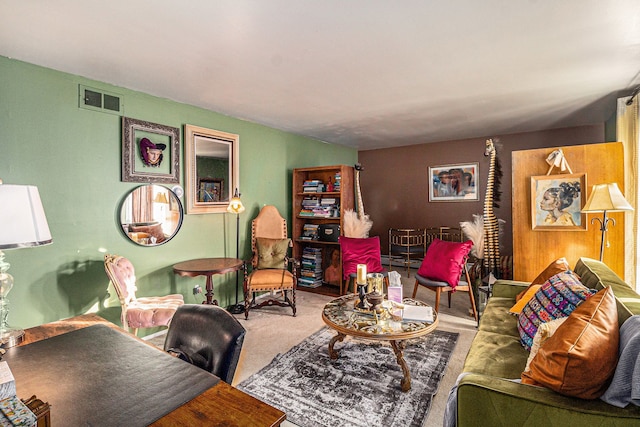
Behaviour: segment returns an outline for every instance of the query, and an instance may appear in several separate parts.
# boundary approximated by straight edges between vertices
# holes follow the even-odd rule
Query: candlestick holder
[[[365,302],[367,284],[365,283],[363,284],[357,283],[357,289],[359,300],[359,301],[356,307],[363,310],[367,309],[367,306]]]

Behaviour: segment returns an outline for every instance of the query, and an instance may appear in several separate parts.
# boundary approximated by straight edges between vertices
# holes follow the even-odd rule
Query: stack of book
[[[318,240],[318,229],[319,225],[317,224],[313,224],[305,223],[303,227],[303,233],[300,237],[300,239],[305,240]]]
[[[298,285],[309,288],[315,288],[322,285],[322,279],[323,275],[322,270],[322,249],[318,248],[304,247],[301,262],[301,269],[300,276],[298,279]]]
[[[340,192],[341,176],[341,172],[336,172],[334,178],[334,190],[332,191],[339,192]]]
[[[315,193],[324,191],[324,184],[321,180],[315,179],[311,179],[313,180],[307,180],[303,182],[303,192],[306,193]]]
[[[301,216],[314,216],[314,209],[319,208],[320,206],[320,199],[317,197],[304,197],[301,203],[301,210],[299,214]]]
[[[325,218],[332,216],[332,211],[338,208],[338,200],[333,197],[326,197],[322,198],[314,197],[306,197],[302,200],[301,205],[300,216],[317,217]]]

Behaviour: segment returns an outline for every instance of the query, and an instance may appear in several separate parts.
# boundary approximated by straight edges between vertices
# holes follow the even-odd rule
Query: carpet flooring
[[[335,345],[340,354],[337,360],[332,361],[328,354],[328,342],[337,334],[332,330],[324,327],[284,354],[278,356],[267,366],[238,385],[238,388],[286,412],[288,421],[302,427],[341,427],[347,425],[357,427],[382,426],[395,427],[421,427],[431,405],[433,395],[438,391],[438,387],[456,343],[459,334],[437,330],[424,337],[408,341],[404,356],[411,373],[411,389],[407,392],[401,392],[400,381],[404,377],[389,343],[347,338],[344,343]]]
[[[242,325],[247,329],[247,333],[233,383],[237,385],[265,367],[279,354],[284,353],[324,326],[321,316],[322,307],[333,298],[299,290],[296,294],[297,310],[296,318],[291,316],[291,309],[276,307],[269,307],[251,312],[248,320],[244,320],[244,315],[237,316]],[[422,427],[441,427],[448,393],[460,373],[471,343],[477,331],[474,319],[469,316],[469,299],[466,293],[460,292],[453,295],[450,309],[444,297],[440,308],[438,330],[454,332],[459,334],[458,341],[449,361],[437,393],[433,398],[428,416]],[[397,268],[398,272],[402,274],[402,280],[405,296],[411,296],[415,281],[412,270],[411,277],[407,277],[405,269]],[[416,298],[433,306],[436,294],[424,288],[419,288]],[[161,348],[165,339],[161,335],[151,339]],[[296,427],[289,421],[285,421],[281,427]]]

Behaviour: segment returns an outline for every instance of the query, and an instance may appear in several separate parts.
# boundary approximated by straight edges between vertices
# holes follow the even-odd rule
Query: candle
[[[358,264],[357,267],[357,284],[366,284],[366,264]]]

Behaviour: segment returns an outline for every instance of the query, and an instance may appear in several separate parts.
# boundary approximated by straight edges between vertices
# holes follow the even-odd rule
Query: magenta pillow
[[[425,277],[431,280],[444,282],[448,283],[451,287],[456,287],[459,282],[463,266],[463,262],[473,246],[473,242],[469,240],[464,243],[444,241],[436,238],[429,246],[425,257],[417,273],[421,276]]]
[[[367,268],[367,273],[379,273],[384,271],[381,262],[381,256],[379,236],[364,238],[351,238],[340,235],[339,242],[341,247],[342,255],[343,279],[347,280],[352,273],[357,273],[357,264],[366,264]]]

